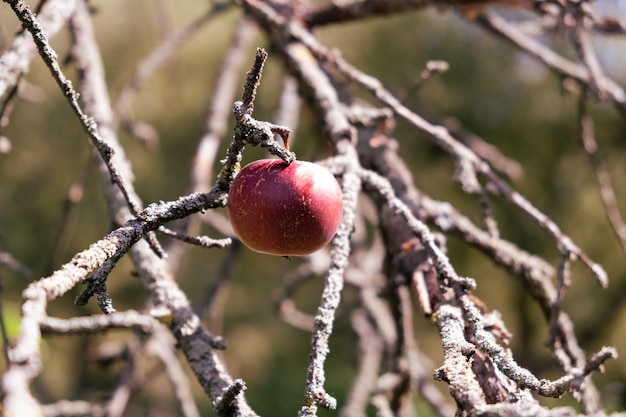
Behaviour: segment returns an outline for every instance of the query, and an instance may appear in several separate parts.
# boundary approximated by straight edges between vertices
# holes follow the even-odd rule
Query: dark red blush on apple
[[[254,251],[283,256],[301,256],[310,254],[324,247],[332,238],[337,230],[342,218],[342,190],[334,177],[325,167],[309,162],[297,160],[289,164],[277,159],[262,159],[249,164],[240,171],[232,183],[228,200],[228,210],[231,222],[238,237],[245,245]]]

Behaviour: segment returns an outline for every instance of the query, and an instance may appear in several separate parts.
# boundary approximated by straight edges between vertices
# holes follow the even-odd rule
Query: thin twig
[[[385,0],[351,0],[346,2],[326,4],[319,6],[308,11],[304,18],[304,23],[309,27],[348,22],[354,20],[361,20],[369,17],[406,12],[420,9],[432,4],[432,0],[412,0],[394,1],[390,2]]]
[[[86,416],[95,417],[106,417],[107,413],[105,408],[102,404],[97,404],[85,401],[80,401],[60,400],[60,401],[53,403],[42,405],[41,409],[42,411],[42,415],[48,417]]]
[[[10,48],[5,51],[0,58],[0,97],[7,96],[9,91],[17,92],[18,86],[23,75],[28,71],[30,63],[37,50],[29,31],[21,31],[15,38]],[[37,19],[44,33],[49,37],[55,36],[64,26],[66,22],[74,11],[78,0],[49,0],[41,3],[44,7],[37,11]],[[12,2],[17,5],[24,6],[19,2]]]
[[[228,10],[233,6],[228,2],[218,2],[210,5],[210,8],[202,15],[181,29],[166,37],[162,43],[156,48],[143,60],[138,64],[134,72],[126,83],[121,87],[119,96],[114,106],[114,112],[118,120],[132,131],[136,131],[133,127],[137,122],[132,119],[132,100],[148,77],[165,64],[187,42],[197,33],[216,17]],[[150,135],[142,139],[151,138],[148,143],[154,140],[154,133],[150,133]],[[141,131],[153,132],[153,129],[146,130],[145,128]]]
[[[214,239],[207,236],[191,236],[174,231],[164,226],[158,228],[159,232],[169,237],[191,244],[197,245],[202,247],[206,249],[215,248],[224,248],[230,246],[232,242],[231,238]]]
[[[401,215],[407,221],[407,226],[423,244],[425,249],[433,260],[433,264],[438,274],[439,283],[443,287],[452,287],[453,284],[457,284],[464,288],[471,289],[475,288],[476,284],[473,279],[461,277],[457,274],[450,262],[448,257],[441,249],[438,245],[436,240],[426,225],[415,217],[408,207],[402,202],[396,198],[393,189],[387,179],[367,170],[360,170],[359,174],[366,188],[377,194],[384,199],[391,209],[397,214]]]
[[[181,405],[184,417],[201,417],[195,402],[187,373],[177,357],[173,339],[167,328],[161,325],[157,325],[153,333],[146,343],[146,352],[153,355],[159,359],[163,365],[169,378],[176,397]]]
[[[338,57],[333,57],[332,62],[353,80],[361,84],[398,115],[416,127],[428,133],[437,144],[455,157],[459,171],[458,175],[463,184],[470,190],[476,189],[478,181],[474,176],[479,173],[485,176],[488,181],[487,190],[506,199],[517,207],[530,218],[559,244],[564,246],[587,266],[599,284],[605,288],[608,284],[608,277],[602,266],[592,261],[584,251],[573,243],[571,239],[563,233],[556,223],[537,208],[521,194],[514,190],[492,170],[489,165],[480,159],[464,145],[457,141],[444,127],[433,125],[401,104],[391,93],[386,90],[378,80],[360,71]],[[319,45],[313,45],[325,55],[330,52],[320,49]]]
[[[303,284],[314,278],[319,271],[316,271],[311,262],[307,261],[299,266],[296,270],[293,271],[284,278],[285,282],[279,295],[277,296],[276,301],[281,319],[292,326],[307,331],[312,332],[314,327],[314,317],[310,314],[305,313],[298,308],[294,299],[294,295]]]
[[[299,109],[301,100],[299,94],[297,80],[291,76],[287,76],[283,81],[279,104],[273,119],[277,125],[288,126],[292,132],[296,130],[299,122]],[[293,146],[294,138],[290,134],[288,146]]]
[[[48,42],[48,38],[39,22],[24,2],[20,0],[3,0],[9,4],[26,29],[31,33],[41,57],[48,68],[81,124],[101,156],[106,163],[113,183],[117,184],[125,198],[131,211],[135,214],[140,211],[140,205],[136,198],[129,193],[127,183],[128,179],[122,175],[112,161],[114,153],[113,147],[101,136],[97,122],[84,112],[78,101],[78,94],[74,89],[71,82],[63,73],[59,65],[57,55]]]
[[[10,361],[9,352],[10,346],[10,342],[7,329],[4,313],[4,301],[5,297],[4,290],[4,286],[2,277],[0,274],[0,333],[2,341],[2,350],[3,356],[5,363],[5,368],[8,368]]]
[[[602,353],[593,357],[599,358],[591,366],[588,362],[583,369],[575,368],[569,373],[554,381],[539,379],[529,371],[519,366],[514,360],[511,355],[495,342],[492,334],[484,330],[481,314],[476,306],[467,295],[462,295],[460,299],[463,311],[467,318],[471,331],[475,334],[477,347],[490,356],[498,368],[521,388],[529,388],[543,396],[558,398],[566,392],[577,387],[588,374],[596,370],[607,360],[616,357],[616,351],[611,348],[603,348]]]
[[[6,268],[20,275],[28,280],[32,280],[34,275],[30,268],[21,262],[17,259],[11,254],[7,252],[0,249],[0,268]]]
[[[138,362],[142,357],[144,353],[144,345],[143,341],[135,338],[130,341],[128,348],[128,352],[124,368],[110,397],[105,403],[106,415],[109,417],[120,417],[124,414],[133,391],[136,389],[139,382],[137,372]]]
[[[449,64],[447,61],[439,60],[431,60],[426,62],[424,69],[420,72],[413,82],[402,95],[401,102],[406,103],[410,99],[430,81],[435,77],[449,70]]]
[[[83,11],[85,7],[82,3],[77,6],[77,11],[70,21],[70,33],[72,37],[72,51],[80,76],[82,98],[85,108],[85,112],[92,116],[88,119],[93,122],[93,132],[110,150],[108,159],[104,157],[101,150],[95,146],[101,158],[97,161],[103,176],[106,171],[112,174],[111,181],[119,187],[119,194],[114,188],[107,188],[108,196],[114,206],[119,206],[120,210],[113,211],[120,214],[114,219],[118,224],[122,224],[132,215],[137,215],[142,206],[141,200],[135,191],[132,184],[134,177],[131,166],[126,160],[124,151],[113,128],[113,115],[104,73],[104,66],[88,12]],[[144,237],[152,249],[158,256],[163,257],[164,252],[152,231]],[[71,102],[77,100],[77,93],[73,92],[74,97]],[[121,208],[128,206],[129,214]]]
[[[229,118],[232,114],[232,105],[239,81],[240,71],[248,54],[247,49],[256,34],[255,28],[251,21],[242,17],[235,26],[231,43],[225,56],[222,61],[222,65],[215,83],[210,105],[205,121],[204,130],[194,157],[189,188],[191,192],[204,192],[211,188],[212,167],[221,141],[226,132]]]
[[[360,352],[358,369],[345,404],[340,413],[340,417],[362,417],[366,416],[366,410],[370,395],[375,389],[384,352],[384,342],[379,334],[370,322],[370,319],[364,310],[355,310],[351,316],[352,327],[358,335]]]
[[[296,159],[294,154],[281,146],[274,140],[274,134],[279,134],[286,144],[291,131],[286,127],[275,125],[271,123],[255,120],[251,115],[254,109],[254,102],[267,56],[267,52],[261,48],[257,48],[255,59],[251,70],[247,72],[242,101],[235,102],[233,110],[236,119],[235,132],[235,137],[227,151],[227,157],[223,161],[223,166],[217,178],[217,186],[228,192],[242,158],[242,151],[246,145],[263,146],[270,152],[288,163]]]
[[[146,333],[151,333],[155,321],[152,317],[130,310],[123,312],[117,312],[112,314],[82,317],[77,317],[64,319],[45,316],[40,322],[40,326],[42,333],[64,334],[80,334],[102,332],[115,328],[123,328],[134,329]]]
[[[200,297],[194,302],[194,310],[200,318],[208,318],[208,322],[213,324],[220,322],[216,318],[222,315],[218,305],[224,303],[216,303],[222,298],[224,298],[223,293],[227,290],[229,281],[235,268],[236,264],[240,257],[242,245],[239,240],[233,240],[232,244],[229,249],[218,271],[215,275],[214,279]],[[216,330],[214,326],[209,327],[215,332]]]
[[[527,36],[513,25],[497,15],[492,13],[487,13],[478,17],[476,21],[481,24],[487,29],[513,44],[541,61],[548,67],[556,71],[560,74],[574,79],[584,84],[589,84],[592,80],[592,75],[587,67],[573,62],[563,57],[536,40]],[[607,92],[611,98],[617,105],[626,110],[626,93],[623,88],[612,80],[606,77],[601,77],[596,80],[598,88]]]
[[[463,302],[463,309],[474,329],[478,347],[492,358],[497,367],[520,386],[530,388],[544,396],[559,396],[571,389],[578,379],[583,378],[588,374],[580,374],[578,368],[573,368],[571,372],[555,382],[539,380],[528,371],[517,366],[511,356],[507,353],[493,340],[493,336],[484,330],[481,323],[482,319],[479,311],[466,294],[460,297]],[[441,282],[443,286],[457,288],[457,293],[469,291],[474,287],[468,278],[459,278],[446,256],[436,247],[429,232],[400,201],[395,198],[391,187],[387,180],[368,171],[361,171],[361,176],[366,187],[373,189],[386,199],[388,204],[395,208],[396,213],[400,215],[407,221],[407,225],[420,240],[429,251],[438,274],[442,277]],[[457,353],[468,354],[473,348],[471,344],[463,341],[463,346],[453,354],[452,360],[456,363]],[[474,398],[469,402],[479,407],[478,398]],[[560,323],[559,330],[564,329]]]
[[[49,259],[48,265],[44,271],[52,271],[53,267],[60,264],[60,259],[64,256],[67,249],[68,242],[71,237],[77,214],[77,208],[83,198],[87,184],[92,175],[94,168],[93,163],[86,163],[80,175],[70,186],[65,200],[61,217],[52,252]]]
[[[571,263],[570,258],[570,254],[566,249],[562,248],[559,254],[559,258],[557,270],[557,286],[556,297],[551,306],[549,331],[546,343],[549,346],[553,346],[558,332],[558,318],[561,312],[561,308],[565,295],[566,290],[571,284],[570,269]]]
[[[190,175],[189,192],[205,192],[210,189],[213,175],[213,167],[221,143],[226,133],[229,118],[232,114],[232,105],[239,82],[241,69],[248,54],[248,48],[256,32],[255,27],[249,19],[242,17],[235,26],[230,45],[222,61],[222,65],[216,79],[209,109],[205,119],[204,130],[193,158]],[[187,234],[194,235],[199,233],[202,221],[207,222],[214,227],[216,222],[209,221],[218,218],[216,212],[208,212],[201,216],[187,217],[185,229]],[[177,241],[167,246],[169,268],[174,273],[179,269],[182,257],[185,252],[187,246]],[[228,234],[223,228],[216,227],[218,231]],[[229,221],[225,220],[226,225],[231,229]]]
[[[621,244],[622,249],[626,254],[626,226],[617,203],[618,200],[612,182],[610,174],[602,163],[598,153],[598,144],[595,136],[593,120],[588,112],[588,99],[585,94],[581,94],[579,101],[579,120],[580,136],[585,154],[587,155],[589,163],[596,177],[601,197],[607,217],[611,223],[612,229]]]

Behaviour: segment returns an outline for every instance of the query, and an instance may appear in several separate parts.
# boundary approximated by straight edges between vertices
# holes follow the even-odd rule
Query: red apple
[[[314,163],[297,160],[289,164],[279,159],[262,159],[248,164],[236,176],[231,186],[228,198],[228,209],[231,222],[238,237],[249,248],[258,252],[284,256],[300,256],[312,253],[325,246],[332,238],[337,230],[342,218],[342,191],[334,176],[325,168]]]

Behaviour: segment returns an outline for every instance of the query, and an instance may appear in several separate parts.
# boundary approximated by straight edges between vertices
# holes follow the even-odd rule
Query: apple
[[[301,256],[310,254],[322,248],[332,239],[338,228],[342,218],[342,190],[334,176],[325,168],[315,163],[296,160],[289,164],[279,159],[261,159],[248,164],[237,174],[231,185],[228,197],[228,212],[234,230],[241,241],[249,248],[257,252],[283,256]]]

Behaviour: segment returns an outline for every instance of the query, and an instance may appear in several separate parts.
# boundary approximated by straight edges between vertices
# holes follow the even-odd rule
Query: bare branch
[[[260,145],[289,164],[295,159],[295,154],[280,146],[273,138],[275,132],[280,134],[286,142],[291,131],[286,127],[279,126],[266,122],[258,121],[252,118],[251,114],[254,108],[254,100],[256,96],[256,91],[260,82],[264,65],[267,58],[267,52],[261,48],[257,48],[255,60],[251,70],[247,73],[242,100],[235,102],[233,110],[236,120],[235,137],[227,152],[227,157],[223,162],[223,167],[217,179],[217,185],[228,191],[242,157],[241,153],[246,145]]]
[[[22,0],[5,0],[11,7],[24,26],[32,35],[39,53],[70,105],[93,144],[106,164],[110,174],[112,182],[118,185],[134,215],[140,211],[140,205],[135,197],[128,192],[128,176],[119,172],[112,160],[115,151],[111,144],[104,139],[99,130],[98,122],[84,112],[78,101],[78,94],[74,89],[71,82],[63,73],[58,63],[57,54],[48,42],[48,36],[27,5]]]
[[[583,93],[579,100],[579,121],[580,135],[585,153],[596,177],[601,197],[607,217],[612,225],[612,229],[621,244],[622,249],[626,255],[626,225],[618,207],[616,194],[612,183],[611,176],[603,164],[598,154],[598,146],[594,131],[594,122],[588,112],[588,100]]]
[[[211,169],[217,153],[219,145],[228,125],[228,119],[231,115],[235,91],[238,86],[240,70],[247,55],[247,48],[256,32],[252,22],[245,18],[241,18],[234,30],[233,37],[225,57],[215,84],[215,90],[211,98],[211,104],[205,120],[204,132],[199,142],[194,159],[191,175],[190,192],[204,192],[210,189]]]
[[[127,82],[122,86],[118,99],[114,106],[114,112],[119,122],[120,122],[132,131],[140,134],[139,138],[148,139],[148,144],[156,140],[154,129],[140,123],[138,131],[138,122],[132,119],[132,100],[147,78],[166,63],[187,42],[199,31],[215,18],[232,7],[232,4],[225,2],[211,4],[209,10],[183,28],[166,37],[164,41],[147,57],[139,64]],[[149,135],[144,135],[139,132],[145,132]]]
[[[433,265],[437,272],[439,281],[442,287],[451,287],[455,284],[467,289],[471,289],[475,288],[475,282],[472,278],[459,277],[449,261],[448,257],[444,254],[426,225],[416,218],[405,204],[396,198],[393,189],[387,180],[370,171],[364,170],[359,172],[366,188],[377,194],[386,200],[387,204],[391,207],[393,212],[402,216],[406,221],[409,228],[422,243],[433,261]]]
[[[134,329],[145,333],[149,333],[153,330],[154,320],[152,317],[130,310],[123,312],[118,312],[106,315],[83,317],[78,317],[66,319],[55,318],[46,316],[41,319],[40,326],[42,333],[66,334],[85,333],[103,332],[113,328],[123,328]]]
[[[36,51],[36,47],[32,40],[30,32],[26,31],[22,31],[14,40],[10,48],[1,55],[0,60],[0,97],[6,96],[10,89],[16,89],[21,79],[22,75],[28,71],[30,63]],[[37,14],[37,19],[44,33],[49,37],[55,36],[61,29],[75,9],[77,0],[52,0],[46,2],[44,7],[39,10]],[[11,2],[17,6],[24,7],[23,3],[17,2]]]
[[[370,323],[369,319],[363,310],[355,310],[351,316],[352,326],[359,336],[360,361],[357,375],[352,386],[345,405],[342,409],[340,415],[343,417],[351,417],[366,416],[366,410],[370,395],[374,392],[381,362],[383,358],[384,350],[384,344],[382,339]]]
[[[477,18],[477,22],[489,29],[526,52],[539,59],[548,67],[563,75],[574,79],[584,84],[588,84],[592,82],[592,75],[588,68],[568,60],[537,41],[529,37],[499,16],[491,14],[485,14]],[[601,76],[596,80],[598,88],[607,92],[612,100],[623,109],[626,108],[626,92],[616,83],[612,80],[606,77]]]
[[[205,121],[204,132],[199,141],[192,163],[189,188],[189,192],[207,192],[211,187],[213,166],[228,125],[228,119],[232,113],[232,105],[238,85],[240,72],[248,53],[247,49],[256,32],[253,23],[243,16],[235,26],[232,39],[215,83],[210,105]],[[168,246],[168,257],[170,269],[173,273],[178,270],[186,245],[175,242]],[[186,219],[186,233],[192,235],[199,233],[201,220],[207,221],[216,218],[215,213],[210,212],[201,217],[195,216]],[[228,234],[221,229],[217,228],[220,232]],[[226,221],[228,227],[230,228],[230,222]],[[214,223],[208,223],[215,227]]]
[[[416,127],[430,134],[437,144],[455,157],[459,171],[458,176],[465,187],[469,190],[477,190],[478,181],[475,175],[479,173],[483,175],[488,179],[487,190],[506,199],[517,207],[528,216],[560,245],[565,247],[586,265],[601,286],[606,287],[608,283],[608,277],[602,266],[593,261],[567,236],[563,233],[555,222],[544,214],[523,196],[512,188],[492,171],[488,164],[481,160],[470,150],[462,144],[454,139],[444,127],[433,125],[404,106],[383,87],[379,81],[361,72],[338,57],[333,57],[332,62],[351,78],[365,87],[397,114]],[[320,49],[319,53],[327,53]]]
[[[177,357],[173,340],[167,328],[161,325],[155,327],[155,331],[147,342],[146,351],[155,356],[163,363],[175,394],[181,406],[184,417],[201,417],[194,400],[190,383],[184,368]]]
[[[486,403],[482,390],[471,368],[467,357],[473,353],[475,347],[466,341],[464,335],[465,325],[461,310],[452,306],[442,305],[437,313],[437,323],[440,329],[444,358],[444,364],[435,373],[434,378],[449,383],[451,393],[462,410],[470,411],[476,408],[483,407]]]
[[[106,417],[107,413],[104,406],[84,401],[75,401],[61,400],[54,403],[42,405],[42,415],[49,417],[85,416],[98,417]]]
[[[309,27],[346,22],[353,20],[390,14],[405,12],[411,10],[417,10],[433,3],[428,0],[411,0],[393,1],[393,2],[381,0],[349,0],[351,1],[320,6],[307,12],[303,22]]]
[[[7,268],[19,274],[28,279],[32,279],[33,275],[32,271],[25,265],[14,257],[14,256],[7,252],[0,250],[0,267]]]
[[[608,348],[603,349],[601,354],[594,356],[595,359],[591,367],[588,362],[584,369],[575,368],[568,374],[553,382],[537,378],[529,371],[520,367],[504,349],[496,343],[491,333],[484,330],[481,314],[476,306],[467,295],[462,295],[460,299],[463,311],[466,316],[471,330],[476,337],[477,347],[490,356],[498,368],[521,388],[529,388],[546,397],[559,397],[570,390],[578,387],[589,373],[596,370],[607,359],[614,358],[616,353],[614,349]]]
[[[200,318],[206,318],[207,322],[211,324],[210,328],[213,329],[219,328],[218,325],[223,314],[220,307],[223,307],[223,300],[229,286],[229,281],[231,277],[237,261],[240,260],[242,245],[238,240],[234,240],[214,279],[200,297],[194,302],[194,310]]]
[[[175,231],[169,229],[163,226],[162,226],[157,230],[161,233],[169,237],[188,243],[197,245],[207,249],[212,248],[224,248],[230,246],[232,242],[231,238],[216,239],[205,236],[191,236],[184,234],[179,233]]]

